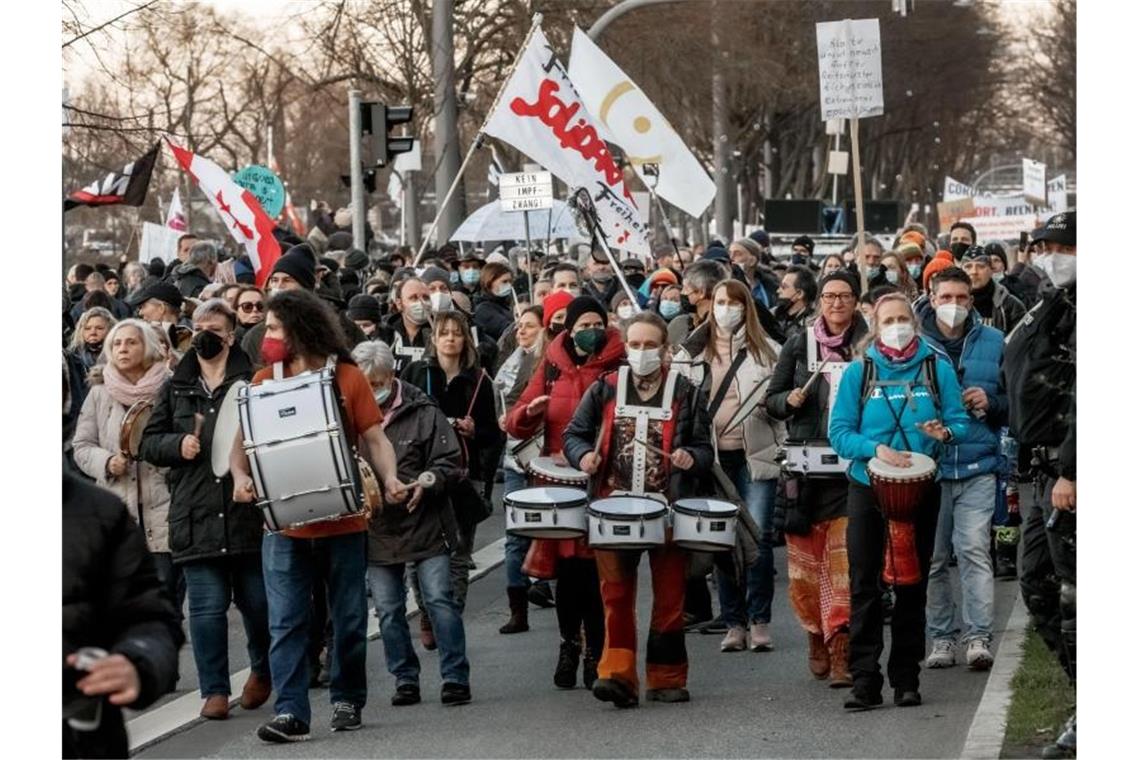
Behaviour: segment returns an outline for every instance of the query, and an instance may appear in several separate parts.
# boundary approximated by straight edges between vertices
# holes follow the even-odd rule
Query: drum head
[[[530,471],[538,475],[561,481],[574,481],[588,479],[587,475],[583,472],[567,465],[558,464],[553,457],[537,457],[528,464]]]
[[[695,498],[677,500],[673,505],[675,511],[691,515],[723,518],[735,516],[738,511],[737,506],[730,502],[711,499]]]
[[[655,518],[664,515],[667,508],[660,502],[650,498],[634,496],[620,496],[602,499],[591,502],[588,511],[598,516],[625,519]]]
[[[895,467],[876,457],[869,460],[867,468],[870,473],[879,477],[894,480],[918,480],[933,474],[937,468],[935,461],[930,457],[920,453],[911,453],[911,467]]]
[[[514,491],[504,496],[504,505],[509,506],[513,505],[524,506],[528,508],[567,508],[584,506],[588,501],[588,495],[583,491],[578,489],[555,487],[533,487]]]
[[[120,446],[122,453],[131,459],[138,460],[139,452],[143,432],[153,412],[153,401],[145,400],[135,403],[129,408],[124,417],[120,434]]]
[[[213,472],[216,477],[222,477],[230,472],[229,460],[233,442],[240,428],[240,421],[238,405],[238,398],[241,391],[247,384],[243,379],[233,383],[227,392],[218,409],[214,431],[211,452],[211,463]]]

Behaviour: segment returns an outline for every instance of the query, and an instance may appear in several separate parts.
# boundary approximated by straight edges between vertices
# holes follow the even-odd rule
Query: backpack
[[[933,352],[922,360],[919,374],[923,377],[921,384],[929,389],[937,414],[941,417],[941,410],[940,387],[938,382],[936,365],[937,357]],[[877,365],[869,356],[864,359],[860,395],[864,405],[869,398],[874,388],[878,382]],[[918,379],[918,375],[911,381]]]

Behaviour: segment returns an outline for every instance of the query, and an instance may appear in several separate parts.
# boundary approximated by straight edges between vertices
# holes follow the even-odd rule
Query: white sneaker
[[[953,667],[955,665],[954,642],[952,639],[938,639],[934,641],[932,650],[926,661],[926,667],[930,669],[936,669]]]
[[[994,658],[988,647],[987,642],[983,639],[973,639],[967,644],[966,661],[967,666],[972,670],[989,670],[993,664]]]
[[[747,637],[745,629],[741,626],[734,626],[729,628],[722,641],[720,647],[722,652],[745,651],[747,644]]]

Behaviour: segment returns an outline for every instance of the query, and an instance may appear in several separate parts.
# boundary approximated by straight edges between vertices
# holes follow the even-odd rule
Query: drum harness
[[[627,403],[630,370],[628,366],[621,366],[618,370],[616,403],[613,418],[631,419],[635,420],[634,442],[642,445],[633,445],[633,459],[630,488],[632,494],[657,498],[656,494],[645,494],[645,483],[648,449],[648,434],[650,421],[661,422],[671,420],[673,416],[673,402],[676,384],[679,373],[675,370],[669,371],[663,387],[661,405],[657,407]]]

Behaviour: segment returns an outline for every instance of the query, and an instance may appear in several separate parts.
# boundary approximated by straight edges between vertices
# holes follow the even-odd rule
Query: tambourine
[[[356,460],[360,476],[360,482],[363,499],[361,513],[369,520],[375,511],[381,508],[383,499],[381,485],[371,466],[361,456],[357,455]]]
[[[143,432],[153,412],[154,402],[149,400],[135,402],[128,410],[121,424],[119,445],[121,454],[128,459],[138,461],[139,449]]]

